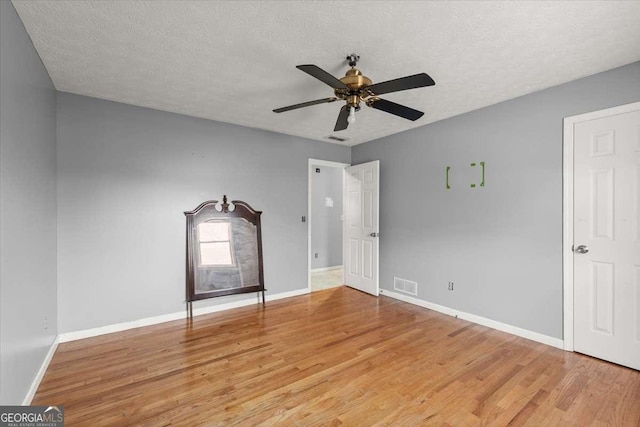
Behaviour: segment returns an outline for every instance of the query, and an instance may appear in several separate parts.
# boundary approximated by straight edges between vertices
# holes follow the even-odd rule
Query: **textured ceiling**
[[[308,1],[12,1],[15,6],[58,90],[326,141],[326,136],[334,134],[348,138],[347,146],[368,141],[640,60],[640,1],[614,1],[492,2]],[[362,56],[358,66],[374,83],[426,71],[436,82],[436,86],[388,94],[383,97],[427,113],[415,123],[366,107],[357,113],[357,122],[344,132],[332,132],[341,104],[333,102],[275,115],[273,108],[332,96],[332,89],[295,68],[299,64],[315,64],[340,78],[348,68],[344,57],[352,51]]]

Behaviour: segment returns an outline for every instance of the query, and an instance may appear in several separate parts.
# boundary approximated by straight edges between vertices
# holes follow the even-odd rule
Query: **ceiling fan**
[[[414,121],[423,116],[423,112],[389,101],[379,98],[378,95],[405,90],[435,85],[434,80],[425,73],[418,74],[374,84],[355,67],[360,57],[354,53],[346,57],[351,67],[340,80],[315,65],[299,65],[295,67],[333,88],[335,96],[275,109],[272,111],[279,113],[310,106],[342,100],[347,102],[341,109],[335,126],[334,131],[340,131],[346,129],[350,123],[355,123],[355,112],[360,110],[360,103],[363,102],[369,107],[383,111],[410,120]]]

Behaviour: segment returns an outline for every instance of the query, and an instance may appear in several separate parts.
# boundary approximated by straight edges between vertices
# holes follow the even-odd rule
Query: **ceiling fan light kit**
[[[279,113],[309,106],[333,102],[340,100],[345,101],[345,105],[341,109],[333,131],[339,131],[345,129],[356,120],[355,113],[360,110],[360,103],[364,102],[366,106],[382,111],[413,121],[423,116],[423,112],[389,101],[379,98],[377,95],[435,85],[434,80],[425,73],[418,74],[374,84],[371,79],[362,74],[356,67],[359,56],[353,53],[346,57],[350,68],[342,78],[338,79],[315,65],[299,65],[295,67],[333,88],[335,97],[319,99],[272,110]]]

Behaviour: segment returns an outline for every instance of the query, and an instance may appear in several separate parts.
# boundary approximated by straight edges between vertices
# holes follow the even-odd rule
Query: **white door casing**
[[[347,167],[345,177],[345,210],[344,233],[344,270],[345,284],[356,289],[377,296],[379,292],[378,269],[379,245],[378,241],[379,211],[379,161],[373,161],[363,164]]]
[[[573,226],[573,239],[565,233],[565,246],[573,245],[575,252],[569,252],[572,263],[565,259],[565,268],[571,268],[573,287],[571,296],[565,282],[565,298],[573,298],[573,319],[565,319],[565,341],[569,349],[640,370],[640,102],[629,105],[567,119],[564,126],[570,126],[573,150],[573,205],[572,224],[565,224],[565,228]],[[569,320],[573,320],[573,337],[567,325]],[[565,299],[565,317],[570,314]]]

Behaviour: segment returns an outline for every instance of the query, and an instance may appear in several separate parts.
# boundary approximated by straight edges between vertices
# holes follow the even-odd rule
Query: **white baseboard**
[[[40,368],[35,377],[22,403],[23,406],[27,406],[30,405],[41,382],[52,359],[58,346],[59,342],[59,338],[56,336],[47,353],[42,363]]]
[[[384,289],[380,289],[380,294],[389,297],[416,305],[445,314],[498,330],[514,335],[551,346],[564,350],[564,344],[563,340],[538,333],[500,322],[479,316],[460,311],[444,306],[425,301],[411,296],[405,295]]]
[[[339,265],[335,266],[326,267],[311,269],[311,273],[314,273],[323,272],[341,269],[343,268],[343,265]]]
[[[302,288],[304,289],[299,289],[297,290],[284,292],[277,294],[272,295],[272,296],[267,295],[266,300],[269,301],[273,301],[286,298],[303,295],[311,293],[310,292],[308,288]]]
[[[180,312],[173,313],[126,322],[78,331],[59,334],[59,342],[62,343],[126,330],[141,327],[153,325],[171,321],[186,318],[186,309]],[[257,299],[251,298],[241,300],[210,306],[194,308],[193,315],[197,316],[255,304]],[[308,294],[309,290],[308,288],[270,295],[266,295],[266,301],[273,301],[285,298]]]

